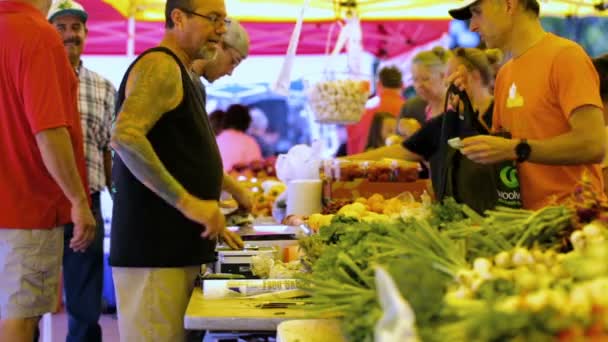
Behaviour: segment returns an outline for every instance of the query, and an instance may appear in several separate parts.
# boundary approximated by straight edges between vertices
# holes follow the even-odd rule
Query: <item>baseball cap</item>
[[[249,47],[250,43],[249,36],[247,32],[241,24],[235,19],[231,19],[231,21],[227,28],[227,32],[224,34],[223,39],[224,44],[238,51],[242,58],[246,58],[249,53]]]
[[[460,20],[469,20],[472,16],[472,15],[470,11],[470,6],[480,0],[463,0],[461,1],[461,6],[457,8],[448,11],[451,16],[455,19]]]
[[[75,1],[69,0],[56,0],[52,5],[48,15],[48,20],[51,21],[57,17],[61,15],[73,15],[79,17],[85,24],[88,18],[88,15],[83,6]]]

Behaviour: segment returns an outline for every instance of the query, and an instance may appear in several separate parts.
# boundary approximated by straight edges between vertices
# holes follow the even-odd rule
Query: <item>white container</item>
[[[287,195],[287,215],[310,215],[316,213],[320,213],[322,210],[322,181],[317,179],[318,180],[296,180],[292,181],[288,184]]]

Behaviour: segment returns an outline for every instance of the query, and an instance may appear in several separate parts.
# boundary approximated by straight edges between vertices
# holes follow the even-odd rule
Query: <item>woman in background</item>
[[[444,81],[449,61],[452,55],[451,51],[440,47],[436,47],[431,50],[419,52],[413,59],[411,69],[413,84],[417,96],[418,102],[425,104],[423,116],[425,117],[422,125],[418,119],[403,117],[398,122],[398,132],[406,139],[410,137],[419,130],[424,123],[443,113],[447,88]]]
[[[395,135],[396,129],[397,120],[391,113],[385,112],[379,112],[374,114],[368,135],[368,138],[365,150],[367,151],[382,147],[387,145],[387,139],[393,135]]]
[[[255,139],[246,133],[252,121],[248,107],[236,104],[229,107],[224,115],[222,132],[216,138],[222,159],[223,163],[224,171],[229,172],[235,164],[248,164],[254,161],[262,160],[262,156],[260,148]]]
[[[448,63],[452,55],[451,51],[440,47],[436,47],[431,50],[418,53],[414,58],[412,62],[411,70],[414,87],[417,95],[427,103],[425,114],[427,122],[433,118],[443,113],[447,88],[445,80]]]
[[[478,114],[478,119],[475,123],[475,128],[479,131],[489,132],[492,121],[493,105],[493,98],[491,89],[495,78],[495,64],[502,62],[502,53],[498,50],[482,50],[474,48],[457,48],[447,64],[448,75],[464,65],[468,73],[469,82],[471,86],[470,99],[475,110]],[[430,172],[434,190],[438,193],[438,187],[442,178],[445,167],[446,156],[440,153],[448,141],[440,141],[444,113],[443,112],[428,121],[419,131],[399,145],[386,146],[357,155],[350,156],[349,159],[377,160],[384,158],[392,158],[413,161],[430,161]],[[445,94],[441,96],[443,102]]]

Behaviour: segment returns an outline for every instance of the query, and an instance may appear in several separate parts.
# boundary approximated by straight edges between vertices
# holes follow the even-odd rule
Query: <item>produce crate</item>
[[[360,197],[368,198],[375,194],[380,194],[387,198],[391,198],[399,195],[403,193],[410,192],[416,199],[420,199],[420,197],[425,191],[430,194],[432,193],[432,188],[429,180],[418,180],[411,182],[372,182],[366,179],[356,179],[352,181],[325,181],[323,189],[323,193],[324,203],[333,200],[354,200]]]

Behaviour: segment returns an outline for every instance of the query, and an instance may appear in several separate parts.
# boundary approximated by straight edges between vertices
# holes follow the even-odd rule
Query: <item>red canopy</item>
[[[381,58],[389,58],[404,53],[417,46],[438,39],[448,30],[449,20],[409,20],[405,21],[362,21],[364,48],[369,52]],[[100,0],[80,0],[89,14],[88,28],[89,34],[85,53],[100,55],[127,55],[129,20],[111,6]],[[249,33],[251,40],[251,55],[285,54],[294,25],[294,22],[277,23],[241,22]],[[304,22],[300,42],[298,49],[298,54],[325,54],[327,41],[331,26],[336,22]],[[146,49],[156,45],[161,39],[164,29],[164,22],[135,22],[134,46],[135,54],[139,54]],[[340,28],[334,27],[330,47],[334,46]]]

